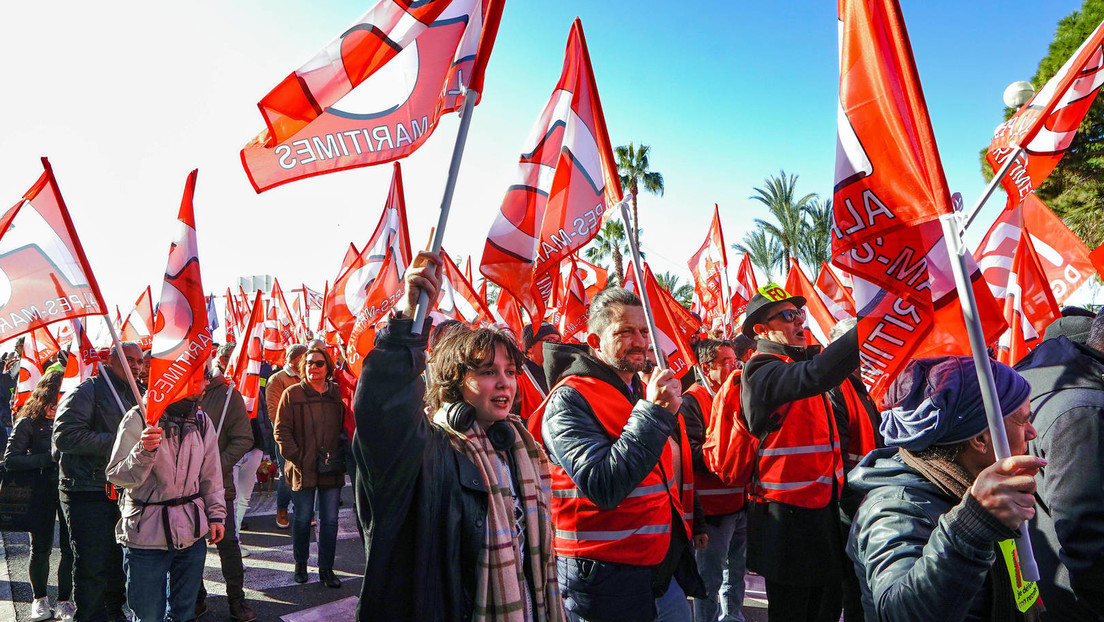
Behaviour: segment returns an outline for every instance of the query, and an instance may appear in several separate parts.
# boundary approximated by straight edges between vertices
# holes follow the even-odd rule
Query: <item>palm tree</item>
[[[639,226],[637,206],[638,190],[641,183],[646,191],[654,195],[664,196],[664,184],[662,175],[658,172],[649,170],[649,146],[641,145],[637,149],[631,141],[628,146],[619,146],[615,149],[615,153],[622,189],[631,193],[631,205],[633,228],[637,233],[636,240],[639,246]]]
[[[745,235],[743,244],[732,244],[732,248],[748,255],[752,264],[763,272],[768,282],[773,282],[772,273],[773,269],[780,266],[783,260],[783,254],[781,242],[761,226]]]
[[[831,261],[831,229],[833,220],[832,199],[820,200],[815,199],[810,201],[805,205],[804,212],[806,217],[805,230],[802,235],[798,237],[795,253],[800,262],[804,264],[811,274],[818,273],[822,262]]]
[[[656,275],[656,280],[660,286],[670,292],[677,302],[683,306],[689,309],[691,304],[694,288],[692,284],[680,282],[678,275],[669,272]]]
[[[620,287],[623,283],[623,257],[630,253],[623,223],[620,219],[611,218],[602,228],[586,249],[585,255],[588,260],[594,263],[603,262],[608,259],[612,259],[612,271],[616,280],[616,285]]]
[[[762,229],[776,238],[781,247],[783,265],[789,265],[789,260],[795,253],[799,241],[805,233],[806,228],[805,217],[805,206],[817,196],[814,192],[797,199],[795,190],[797,175],[786,176],[784,170],[780,170],[780,175],[768,177],[765,181],[766,188],[753,188],[756,194],[750,197],[766,205],[778,224],[755,218],[755,223]]]

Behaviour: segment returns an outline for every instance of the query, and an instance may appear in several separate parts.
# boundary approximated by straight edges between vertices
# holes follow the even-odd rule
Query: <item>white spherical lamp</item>
[[[1019,108],[1031,98],[1034,93],[1034,88],[1029,82],[1023,81],[1016,81],[1009,85],[1005,90],[1003,94],[1003,100],[1006,106],[1013,108]]]

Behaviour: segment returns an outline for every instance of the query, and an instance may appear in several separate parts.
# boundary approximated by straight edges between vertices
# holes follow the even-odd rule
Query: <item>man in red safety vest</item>
[[[685,422],[693,460],[695,493],[703,509],[706,540],[704,547],[696,552],[699,572],[705,585],[707,597],[693,601],[695,622],[715,622],[719,620],[744,622],[743,608],[746,544],[746,520],[744,487],[725,484],[707,467],[703,452],[703,446],[709,426],[715,396],[725,381],[742,364],[731,341],[701,340],[696,349],[701,378],[684,393],[680,414]]]
[[[656,619],[691,620],[686,596],[705,596],[690,544],[693,515],[693,471],[686,430],[677,413],[682,400],[679,384],[670,371],[651,370],[648,352],[649,336],[643,306],[637,295],[617,287],[600,292],[590,304],[587,345],[545,344],[545,373],[553,387],[545,401],[530,420],[530,428],[547,450],[551,464],[553,541],[562,596],[570,620],[650,621]]]
[[[756,354],[744,365],[741,381],[741,409],[751,434],[760,439],[749,490],[747,567],[765,577],[770,621],[839,620],[845,559],[838,505],[844,481],[844,466],[839,435],[827,393],[859,366],[857,333],[854,328],[824,349],[806,346],[804,297],[790,295],[776,284],[767,284],[750,300],[741,333],[757,340]]]

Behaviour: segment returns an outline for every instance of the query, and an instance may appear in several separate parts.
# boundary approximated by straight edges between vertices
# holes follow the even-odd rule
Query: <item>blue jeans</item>
[[[206,556],[206,541],[202,538],[189,547],[176,550],[161,550],[124,548],[124,568],[127,578],[127,603],[135,615],[135,622],[161,622],[166,619],[166,605],[168,609],[168,619],[174,622],[187,622],[194,620],[196,603]]]
[[[656,613],[655,622],[690,622],[692,618],[690,605],[682,588],[673,577],[666,592],[655,600]],[[587,622],[585,618],[574,612],[567,610],[567,621],[572,622]]]
[[[284,473],[285,460],[280,452],[278,444],[276,444],[274,453],[277,465],[278,480],[277,481],[277,509],[288,509],[292,496],[292,492],[286,480]]]
[[[295,563],[308,563],[311,528],[310,524],[315,512],[315,498],[317,493],[319,519],[318,524],[318,570],[333,570],[338,528],[338,504],[341,487],[331,488],[305,488],[291,493],[293,505],[292,522],[293,554]]]
[[[694,600],[694,622],[744,622],[742,607],[745,589],[744,578],[746,567],[747,515],[746,510],[718,517],[709,517],[705,523],[705,533],[709,536],[706,549],[695,552],[699,573],[705,585],[707,598]]]

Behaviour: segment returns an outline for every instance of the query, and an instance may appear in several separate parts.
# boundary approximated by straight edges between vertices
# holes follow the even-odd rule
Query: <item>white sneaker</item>
[[[43,597],[34,600],[31,607],[31,613],[30,622],[39,622],[51,619],[53,618],[53,613],[50,607],[48,597]]]
[[[56,617],[60,619],[63,622],[73,622],[76,611],[76,605],[71,601],[68,600],[64,601],[58,601],[56,604]]]
[[[241,555],[243,558],[248,557],[251,555],[251,550],[244,545],[239,544],[240,549],[241,551]]]

